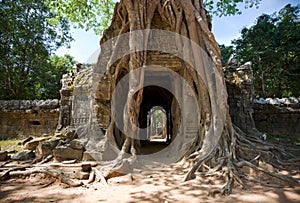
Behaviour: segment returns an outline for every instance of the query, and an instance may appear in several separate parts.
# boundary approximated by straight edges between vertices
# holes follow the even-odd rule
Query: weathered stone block
[[[103,160],[103,153],[99,152],[85,151],[83,154],[82,161],[98,161]]]
[[[59,141],[60,140],[50,140],[52,141],[43,142],[39,143],[39,144],[36,148],[35,155],[36,153],[36,157],[41,158],[45,156],[51,155],[54,148],[58,145]]]
[[[15,155],[12,155],[11,159],[14,160],[22,161],[31,160],[35,158],[35,153],[34,155],[33,151],[29,150],[25,150],[20,152],[13,154]]]
[[[132,184],[133,180],[133,178],[131,174],[126,174],[128,175],[125,175],[117,177],[110,178],[108,181],[109,184]]]
[[[24,145],[24,149],[31,150],[35,150],[36,148],[39,144],[39,143],[43,142],[47,140],[49,140],[49,138],[36,138],[28,142]]]
[[[83,149],[79,150],[80,149],[75,149],[68,147],[64,146],[60,146],[56,148],[53,151],[54,158],[55,160],[61,162],[59,161],[70,160],[75,159],[79,161],[82,159],[83,151]]]
[[[69,148],[70,147],[74,149],[83,150],[84,149],[84,145],[83,141],[75,139],[73,140],[71,140],[69,144]]]
[[[0,161],[6,161],[8,157],[8,155],[7,151],[0,151]]]

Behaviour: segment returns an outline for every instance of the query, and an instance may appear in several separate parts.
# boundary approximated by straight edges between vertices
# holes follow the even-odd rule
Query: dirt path
[[[158,202],[162,203],[173,202],[197,202],[201,203],[212,202],[224,202],[229,203],[237,202],[250,203],[254,202],[279,203],[300,202],[300,187],[288,187],[274,188],[262,186],[252,183],[248,183],[246,190],[236,186],[230,196],[223,196],[218,193],[214,194],[217,190],[216,189],[221,187],[222,181],[212,177],[202,178],[199,176],[194,180],[183,183],[181,182],[186,171],[177,164],[162,168],[156,167],[153,171],[138,170],[131,174],[116,178],[109,179],[107,186],[99,182],[75,188],[71,188],[48,176],[41,174],[32,175],[26,178],[14,179],[6,181],[0,182],[0,202],[69,202],[124,202],[128,203],[141,202]]]

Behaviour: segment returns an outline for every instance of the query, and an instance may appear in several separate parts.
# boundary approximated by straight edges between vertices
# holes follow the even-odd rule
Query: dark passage
[[[172,102],[174,98],[173,94],[166,89],[162,87],[158,86],[151,86],[153,85],[144,87],[143,95],[143,99],[140,112],[139,120],[141,128],[148,128],[147,132],[140,134],[141,143],[140,154],[149,154],[157,152],[161,150],[169,144],[172,138],[172,127],[171,110]],[[169,86],[173,84],[167,76],[163,80],[161,77],[159,81],[168,82]]]

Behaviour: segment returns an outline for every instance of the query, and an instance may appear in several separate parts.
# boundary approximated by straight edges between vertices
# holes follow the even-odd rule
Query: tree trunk
[[[122,163],[126,163],[125,158],[125,153],[129,152],[135,161],[139,144],[140,124],[140,116],[144,92],[144,85],[146,84],[145,69],[139,69],[152,63],[148,60],[154,55],[151,49],[152,40],[157,40],[149,29],[159,29],[178,34],[170,44],[175,46],[177,51],[174,55],[181,57],[181,68],[175,73],[184,78],[192,93],[184,92],[179,100],[185,101],[189,99],[191,94],[195,96],[199,111],[195,113],[199,118],[196,136],[186,153],[180,158],[186,158],[193,161],[194,165],[186,175],[185,180],[189,180],[194,177],[195,172],[201,169],[205,172],[212,173],[221,170],[225,171],[224,176],[227,182],[223,189],[224,194],[230,193],[233,181],[243,184],[237,167],[247,164],[254,157],[260,154],[259,159],[263,161],[270,160],[272,152],[264,153],[266,145],[256,137],[245,134],[232,124],[227,103],[227,93],[221,63],[221,54],[217,43],[210,29],[210,22],[203,7],[203,1],[181,0],[122,0],[116,4],[112,25],[105,32],[100,44],[102,45],[111,40],[113,41],[109,51],[107,63],[103,63],[105,53],[101,53],[98,62],[98,67],[106,65],[105,77],[109,78],[111,87],[111,96],[115,90],[121,77],[122,70],[129,74],[127,102],[123,112],[123,118],[124,128],[122,133],[125,137],[117,159],[111,171]],[[179,123],[179,108],[175,106],[174,100],[170,104],[171,118],[173,127],[172,132],[179,132],[178,136],[186,136],[184,131],[176,128]],[[117,121],[111,117],[111,122],[106,132],[107,141],[114,146],[121,140],[117,140],[114,126]],[[181,107],[188,112],[182,115],[186,120],[194,109],[189,109],[188,104]],[[116,60],[120,50],[126,49],[130,50],[129,54]],[[129,32],[129,38],[124,42],[123,34]],[[278,164],[280,160],[276,154],[274,163]],[[278,148],[271,147],[266,150],[278,151]],[[204,164],[211,169],[202,169]],[[175,148],[181,149],[183,147],[178,144]],[[289,153],[285,153],[286,157],[291,157]],[[161,54],[161,50],[154,50]],[[180,94],[179,89],[174,89]],[[98,97],[99,101],[104,100]],[[141,71],[133,71],[138,69]]]

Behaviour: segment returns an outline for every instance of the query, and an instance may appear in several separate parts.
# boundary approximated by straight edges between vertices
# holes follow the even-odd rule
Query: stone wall
[[[227,89],[228,95],[228,102],[230,115],[234,124],[240,128],[245,132],[251,131],[256,128],[252,116],[253,112],[253,99],[254,93],[253,78],[253,74],[250,62],[240,66],[239,66],[234,63],[229,64],[224,70],[224,75],[226,82]]]
[[[36,100],[32,101],[28,100],[0,101],[0,139],[14,138],[24,136],[33,135],[37,136],[54,133],[56,129],[61,129],[71,125],[72,126],[82,123],[86,123],[89,118],[89,102],[85,102],[89,97],[91,80],[91,68],[83,68],[81,64],[77,64],[71,73],[64,75],[62,82],[63,86],[61,90],[61,101],[55,100],[50,100],[40,101]],[[286,136],[298,139],[300,138],[300,99],[294,98],[272,99],[253,99],[254,88],[252,84],[253,76],[250,64],[239,66],[232,64],[227,67],[224,70],[228,94],[228,101],[230,108],[230,113],[233,123],[246,132],[251,131],[256,128],[263,133],[280,136]],[[97,118],[101,120],[102,127],[106,128],[109,122],[109,118],[107,114],[104,110],[97,111]],[[100,84],[101,90],[98,94],[108,92],[107,84]],[[74,103],[75,96],[77,101],[85,101]]]
[[[90,104],[92,92],[91,87],[92,89],[92,74],[93,70],[92,67],[85,67],[81,64],[75,64],[71,72],[63,75],[62,81],[62,88],[60,91],[61,98],[60,105],[60,113],[58,126],[58,130],[62,129],[69,126],[77,126],[82,124],[86,124],[90,118]]]
[[[253,116],[255,123],[256,128],[261,131],[271,135],[282,136],[295,139],[300,139],[300,103],[300,99],[298,99],[299,102],[291,102],[292,100],[297,101],[293,98],[286,98],[288,99],[276,99],[262,100],[264,99],[255,100],[253,108],[254,108],[254,112]],[[285,100],[289,103],[284,103],[279,101],[283,101]]]
[[[257,132],[256,129],[262,133],[266,133],[266,134],[291,138],[296,139],[300,139],[300,98],[284,98],[280,99],[276,98],[274,99],[270,98],[264,99],[262,98],[258,99],[254,99],[253,75],[250,62],[238,67],[235,63],[227,65],[224,71],[228,94],[228,101],[230,113],[232,120],[232,122],[244,131],[250,133]]]
[[[55,132],[58,123],[59,115],[59,100],[18,100],[4,101],[0,101],[0,139],[4,139],[21,137],[30,135],[39,136],[46,134],[51,134]]]

